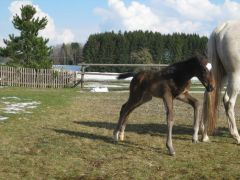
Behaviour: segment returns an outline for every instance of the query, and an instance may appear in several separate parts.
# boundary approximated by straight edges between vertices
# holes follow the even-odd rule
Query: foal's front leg
[[[195,98],[190,95],[186,92],[185,93],[178,96],[177,99],[181,101],[191,105],[193,107],[194,111],[194,124],[193,122],[194,133],[192,139],[193,142],[196,143],[198,142],[198,135],[200,123],[200,108],[199,101]]]
[[[168,95],[166,95],[163,99],[166,111],[167,119],[167,137],[166,146],[168,150],[170,155],[174,156],[175,155],[175,151],[173,147],[172,140],[172,128],[174,123],[173,118],[173,100],[172,96]]]

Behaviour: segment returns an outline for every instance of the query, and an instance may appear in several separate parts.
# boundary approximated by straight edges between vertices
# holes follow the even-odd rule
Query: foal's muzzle
[[[209,93],[210,92],[214,90],[214,87],[213,86],[209,84],[209,85],[206,86],[206,89]]]

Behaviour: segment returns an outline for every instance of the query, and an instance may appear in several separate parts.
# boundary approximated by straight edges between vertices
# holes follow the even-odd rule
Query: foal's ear
[[[207,52],[205,50],[203,53],[203,55],[207,60]]]
[[[204,54],[203,54],[198,51],[194,51],[193,55],[200,59],[203,59],[204,58]]]
[[[200,53],[196,51],[194,54],[197,58],[197,59],[202,60],[207,60],[207,57],[205,53],[203,54]]]
[[[195,56],[199,65],[202,66],[203,65],[204,66],[208,64],[209,62],[207,56],[204,54],[196,53]]]

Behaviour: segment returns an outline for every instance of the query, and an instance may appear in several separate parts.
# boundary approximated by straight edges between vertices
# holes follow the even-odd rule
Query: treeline
[[[156,32],[142,31],[136,31],[132,32],[128,32],[120,33],[108,32],[94,35],[90,35],[88,40],[83,49],[83,58],[85,63],[103,63],[124,64],[141,63],[139,64],[148,63],[167,64],[176,62],[181,61],[191,56],[196,52],[205,53],[207,40],[208,40],[206,36],[201,37],[196,34],[187,34],[181,33],[167,34],[167,35]],[[118,70],[118,68],[111,68],[112,71]],[[104,68],[100,69],[94,70],[104,70]]]
[[[82,62],[83,61],[82,56],[82,50],[83,48],[81,44],[76,42],[74,42],[67,44],[63,43],[62,45],[57,45],[53,47],[52,46],[52,51],[50,57],[55,65],[76,65]]]

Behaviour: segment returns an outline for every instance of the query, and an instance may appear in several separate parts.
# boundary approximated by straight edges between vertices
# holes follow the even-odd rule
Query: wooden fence
[[[168,65],[164,64],[79,64],[81,67],[81,72],[67,71],[62,70],[46,69],[41,69],[37,70],[29,68],[21,68],[4,66],[0,66],[0,86],[14,86],[21,87],[44,88],[56,88],[71,87],[75,87],[80,84],[81,88],[84,88],[84,83],[89,82],[101,82],[107,80],[89,80],[85,78],[87,75],[91,76],[95,75],[96,76],[106,75],[110,77],[111,76],[116,76],[116,73],[110,73],[90,72],[86,72],[86,68],[91,67],[126,67],[139,68],[139,67],[143,69],[148,68],[155,68],[160,69]],[[120,81],[114,80],[115,83],[119,83]]]
[[[73,86],[76,82],[76,73],[71,71],[59,71],[52,69],[41,69],[37,70],[29,68],[21,68],[4,66],[0,66],[0,86],[15,86],[22,87],[43,88],[56,88],[69,87]]]

